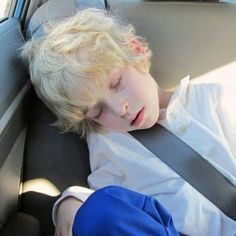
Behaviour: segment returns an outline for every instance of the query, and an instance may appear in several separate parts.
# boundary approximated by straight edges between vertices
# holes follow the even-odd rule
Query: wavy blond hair
[[[87,132],[100,130],[101,127],[93,121],[85,118],[85,111],[96,103],[94,95],[88,88],[86,81],[94,81],[98,86],[105,81],[111,68],[122,68],[128,63],[132,65],[140,71],[144,73],[149,71],[151,52],[144,39],[136,35],[133,25],[123,23],[120,19],[103,10],[93,9],[89,8],[81,11],[71,17],[52,23],[51,21],[45,28],[45,34],[41,38],[28,41],[23,48],[22,55],[28,59],[29,63],[29,69],[32,82],[38,95],[57,116],[58,118],[56,125],[60,127],[62,131],[74,131],[84,136]],[[134,53],[131,45],[134,40],[138,40],[143,48],[143,53]],[[77,95],[76,100],[73,94]]]

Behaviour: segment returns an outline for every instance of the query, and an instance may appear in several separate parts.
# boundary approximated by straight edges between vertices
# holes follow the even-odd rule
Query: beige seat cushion
[[[109,0],[111,9],[120,9],[120,11],[130,22],[136,26],[138,33],[147,38],[153,53],[153,61],[151,70],[154,76],[162,88],[171,88],[175,86],[181,78],[189,74],[193,78],[199,76],[228,64],[236,60],[236,4],[214,3],[172,2],[161,2],[134,0],[130,1],[114,0]]]

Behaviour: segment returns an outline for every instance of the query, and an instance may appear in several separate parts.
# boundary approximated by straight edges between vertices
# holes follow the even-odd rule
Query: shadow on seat
[[[62,134],[52,125],[55,120],[54,116],[42,102],[35,96],[34,107],[31,116],[28,127],[26,139],[23,178],[23,189],[21,199],[21,211],[27,213],[36,217],[41,224],[43,235],[52,235],[53,227],[51,217],[51,212],[53,204],[57,198],[61,191],[65,190],[67,187],[75,185],[88,186],[87,181],[87,176],[89,175],[90,171],[87,145],[85,140],[80,138],[78,135],[71,133]]]

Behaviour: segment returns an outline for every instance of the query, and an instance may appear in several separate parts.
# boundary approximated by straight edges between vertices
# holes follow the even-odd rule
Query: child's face
[[[117,70],[113,69],[110,73],[107,80],[103,86],[98,88],[96,85],[92,84],[88,85],[94,94],[96,94],[96,105],[88,110],[86,117],[90,118],[106,128],[118,131],[128,131],[148,128],[152,126],[157,122],[159,115],[159,108],[158,85],[149,73],[145,74],[139,73],[134,67],[128,66],[121,70]]]

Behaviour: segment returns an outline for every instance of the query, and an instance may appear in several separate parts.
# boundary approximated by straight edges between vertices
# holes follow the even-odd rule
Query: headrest
[[[51,21],[52,21],[67,17],[74,15],[79,9],[82,9],[90,7],[104,9],[106,9],[106,2],[103,0],[52,0],[48,0],[48,1],[41,5],[35,12],[31,18],[28,25],[27,30],[26,38],[29,39],[32,37],[40,37],[43,33],[43,25],[50,20]]]

